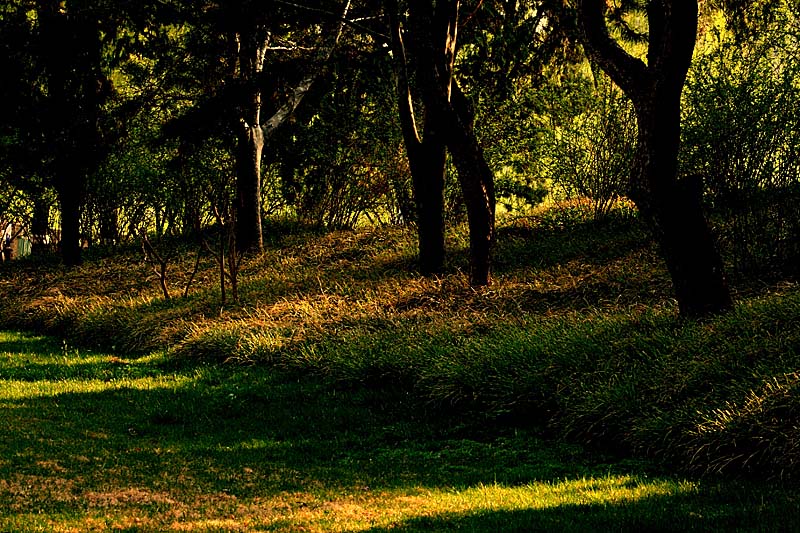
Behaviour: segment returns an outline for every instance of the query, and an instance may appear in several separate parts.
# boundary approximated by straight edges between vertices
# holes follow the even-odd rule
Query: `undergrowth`
[[[592,223],[546,218],[519,221],[500,229],[493,286],[473,289],[460,269],[465,263],[463,250],[452,249],[446,273],[438,278],[422,278],[414,272],[414,238],[410,230],[391,228],[326,234],[295,233],[284,239],[272,238],[265,254],[245,259],[240,276],[241,303],[221,307],[213,260],[204,257],[187,296],[164,301],[149,269],[133,249],[67,271],[47,262],[20,261],[4,267],[0,288],[7,297],[0,313],[0,326],[59,335],[75,344],[137,352],[165,349],[176,365],[196,361],[242,365],[271,365],[288,371],[322,376],[341,386],[400,392],[415,406],[516,423],[543,425],[553,434],[607,449],[659,459],[682,471],[796,478],[800,472],[800,400],[798,370],[800,343],[800,289],[792,282],[760,286],[754,283],[737,285],[737,309],[725,315],[697,322],[679,319],[667,276],[648,237],[636,220],[614,218]],[[189,247],[169,265],[170,282],[178,288],[186,285],[196,257]]]

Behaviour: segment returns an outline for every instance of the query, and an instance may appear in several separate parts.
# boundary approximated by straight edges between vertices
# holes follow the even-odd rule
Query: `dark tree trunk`
[[[680,97],[691,60],[696,38],[698,12],[696,1],[674,0],[654,0],[648,3],[649,43],[647,64],[628,54],[609,35],[604,16],[605,2],[601,0],[579,0],[579,15],[586,48],[592,59],[598,63],[632,100],[636,109],[639,133],[629,195],[653,229],[672,280],[681,315],[698,316],[724,311],[732,305],[719,254],[701,206],[702,185],[691,180],[678,180],[678,154],[680,146]]]
[[[240,137],[237,155],[237,171],[236,238],[238,251],[242,253],[253,251],[259,252],[263,251],[263,239],[261,213],[261,160],[264,141],[261,127],[248,127],[246,133]]]
[[[235,225],[237,248],[238,253],[263,252],[263,240],[261,214],[261,161],[265,138],[261,125],[262,95],[260,85],[266,51],[269,41],[269,34],[263,27],[255,26],[237,35],[235,41],[238,45],[238,70],[237,75],[242,94],[238,120],[240,129],[236,154],[237,174],[236,180],[237,198],[235,206]]]
[[[397,4],[396,0],[389,2],[389,14],[391,30],[393,55],[395,67],[399,117],[412,179],[418,240],[419,255],[418,259],[420,272],[426,276],[439,274],[443,271],[445,255],[444,220],[444,190],[446,178],[446,147],[431,109],[424,112],[422,137],[417,128],[407,67],[407,58]]]
[[[81,252],[80,216],[84,200],[81,187],[76,184],[81,181],[80,170],[72,177],[66,176],[61,179],[65,182],[58,189],[58,195],[61,212],[61,239],[60,244],[63,263],[70,267],[79,265],[82,261]]]
[[[494,175],[485,159],[482,147],[478,141],[473,128],[473,115],[465,96],[454,81],[452,104],[448,109],[448,145],[458,172],[459,180],[467,211],[470,240],[470,283],[474,286],[490,285],[491,280],[491,258],[494,241],[495,207]]]
[[[671,101],[657,89],[653,100],[642,98],[636,106],[640,133],[634,167],[633,200],[651,227],[672,280],[681,316],[699,316],[721,312],[731,307],[732,303],[725,278],[723,265],[702,207],[702,183],[699,177],[677,179],[677,162],[680,143],[680,93],[673,94]]]
[[[424,141],[414,150],[409,150],[409,165],[411,169],[416,210],[419,251],[419,268],[423,275],[439,275],[443,270],[445,255],[444,216],[444,197],[446,152],[445,146],[434,131],[425,134]]]
[[[39,191],[34,197],[33,215],[31,227],[31,251],[32,255],[41,255],[47,250],[47,240],[50,228],[49,220],[50,208],[50,204],[44,197],[44,191]]]
[[[47,104],[53,128],[51,133],[53,150],[50,171],[61,209],[61,246],[63,262],[69,267],[81,263],[80,217],[85,201],[89,174],[97,168],[102,154],[99,120],[102,105],[109,93],[110,83],[101,71],[101,46],[99,25],[90,12],[73,11],[58,0],[40,3],[38,14],[41,36],[40,51],[46,70],[48,95]]]
[[[447,0],[434,3],[429,0],[411,4],[409,18],[416,56],[415,60],[417,79],[426,113],[426,127],[437,132],[437,138],[442,140],[451,154],[457,169],[468,217],[470,238],[470,283],[475,286],[488,285],[490,281],[491,252],[494,239],[494,209],[495,205],[493,176],[473,129],[473,116],[469,104],[454,80],[453,71],[457,49],[457,37],[459,0]]]

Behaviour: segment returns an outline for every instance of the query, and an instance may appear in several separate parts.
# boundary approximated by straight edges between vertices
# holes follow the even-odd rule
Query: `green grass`
[[[140,356],[78,349],[51,338],[4,332],[0,340],[0,531],[369,531],[694,530],[787,531],[800,527],[796,489],[741,481],[691,480],[665,475],[646,462],[628,461],[542,438],[536,430],[492,424],[462,416],[442,416],[410,408],[401,395],[363,388],[333,386],[330,381],[288,374],[268,366],[235,367],[186,361],[178,365],[162,351]]]
[[[214,368],[221,376],[270,371],[294,379],[315,379],[336,390],[403,400],[403,410],[475,420],[506,430],[534,427],[548,437],[630,457],[652,460],[677,475],[716,475],[797,481],[800,477],[800,288],[792,279],[766,282],[738,277],[733,288],[737,307],[728,314],[697,321],[679,319],[667,274],[648,235],[635,219],[619,217],[597,222],[545,214],[500,227],[493,285],[471,289],[463,272],[466,262],[463,248],[451,249],[445,273],[432,279],[414,273],[414,234],[406,228],[388,228],[320,234],[298,231],[270,239],[266,253],[244,260],[240,283],[242,302],[221,306],[213,261],[205,258],[187,297],[163,301],[158,285],[134,247],[89,259],[81,268],[67,270],[47,261],[20,261],[2,265],[0,328],[53,334],[71,345],[126,355],[109,372],[139,372],[136,379],[158,378],[150,366],[123,362],[160,353],[159,371]],[[190,246],[166,242],[157,245],[175,250],[168,272],[174,295],[184,286],[196,258]],[[64,378],[79,374],[88,365],[64,363],[24,366],[18,371],[60,372]],[[449,242],[465,243],[457,228]]]

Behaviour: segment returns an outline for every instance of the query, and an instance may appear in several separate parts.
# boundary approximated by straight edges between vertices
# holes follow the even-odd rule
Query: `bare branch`
[[[295,87],[289,100],[274,113],[266,122],[261,125],[265,140],[272,136],[275,130],[287,120],[298,107],[316,79],[320,76],[321,70],[307,74]],[[326,53],[320,45],[320,58],[323,62],[327,62],[330,58],[340,39],[345,25],[346,17],[351,5],[351,0],[346,0],[342,15],[337,19],[338,24],[330,45]],[[296,5],[286,2],[281,2],[291,5]],[[295,7],[303,7],[298,5]]]
[[[275,0],[276,3],[323,15],[327,18],[338,21],[353,28],[369,35],[383,44],[389,44],[390,37],[361,24],[361,21],[374,19],[372,17],[365,17],[350,19],[346,18],[347,9],[344,15],[339,15],[336,13],[324,9],[308,6],[285,0]]]

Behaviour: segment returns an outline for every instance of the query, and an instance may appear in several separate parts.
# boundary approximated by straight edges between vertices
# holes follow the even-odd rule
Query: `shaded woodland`
[[[2,164],[4,224],[28,235],[34,254],[58,248],[65,265],[80,264],[82,248],[178,235],[207,242],[233,276],[241,254],[263,251],[265,217],[334,229],[393,224],[413,225],[418,233],[420,273],[441,274],[445,259],[445,227],[465,221],[468,228],[471,284],[489,285],[496,221],[525,217],[539,206],[582,201],[598,219],[626,200],[649,225],[669,271],[682,315],[701,315],[730,309],[731,297],[720,251],[730,254],[736,271],[797,269],[799,224],[792,208],[798,193],[796,130],[798,20],[795,6],[753,1],[679,5],[672,2],[494,2],[330,2],[311,5],[290,2],[118,3],[85,1],[7,2],[3,9]]]
[[[210,1],[9,0],[0,7],[0,215],[7,261],[0,263],[1,327],[52,334],[73,345],[133,354],[160,353],[169,365],[231,367],[246,388],[248,365],[318,378],[335,390],[367,390],[408,412],[446,414],[497,427],[535,427],[545,435],[628,456],[646,457],[688,475],[740,475],[795,480],[800,470],[800,292],[800,9],[791,1],[565,0],[224,0]]]

